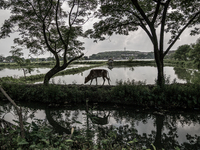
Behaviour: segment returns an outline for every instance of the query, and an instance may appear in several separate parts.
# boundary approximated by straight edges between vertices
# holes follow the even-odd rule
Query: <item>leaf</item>
[[[73,135],[74,129],[73,127],[71,130],[71,135]]]
[[[175,150],[180,150],[180,148],[179,147],[175,147]]]
[[[35,143],[34,145],[32,145],[28,148],[34,149],[36,147]]]
[[[45,139],[43,139],[39,140],[47,144],[48,145],[49,145],[49,141]]]
[[[154,150],[156,150],[156,147],[152,144],[151,144]]]
[[[65,140],[65,142],[72,142],[74,141],[70,139],[66,139],[68,140]]]
[[[23,141],[18,142],[18,145],[25,145],[30,144],[24,139],[21,140]]]
[[[35,122],[32,122],[33,130],[36,130],[37,132],[38,128],[38,127]]]
[[[127,142],[130,144],[132,144],[138,142],[136,138],[132,139],[134,140]]]

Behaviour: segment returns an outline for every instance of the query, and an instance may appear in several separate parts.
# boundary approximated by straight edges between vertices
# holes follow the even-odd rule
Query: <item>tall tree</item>
[[[13,40],[15,43],[30,50],[31,53],[39,54],[43,54],[43,52],[47,51],[51,52],[54,56],[56,61],[55,66],[45,75],[44,82],[45,85],[48,85],[50,78],[54,75],[60,71],[64,70],[70,63],[82,57],[83,55],[82,50],[84,50],[83,43],[76,39],[80,36],[84,36],[82,26],[88,19],[91,13],[91,10],[96,7],[96,3],[91,0],[86,1],[84,0],[7,0],[4,7],[9,7],[12,14],[8,20],[6,20],[1,28],[0,35],[0,39],[9,36],[10,33],[17,32],[19,33],[20,37]],[[61,63],[61,58],[63,63]]]
[[[132,31],[136,31],[140,27],[145,31],[153,45],[154,54],[157,67],[158,75],[157,84],[161,86],[164,85],[164,66],[163,62],[164,58],[174,44],[179,38],[183,32],[186,28],[194,26],[199,23],[200,13],[200,4],[199,0],[122,0],[100,0],[101,6],[97,14],[96,15],[102,20],[94,24],[94,32],[91,37],[102,40],[104,40],[106,35],[110,36],[114,34],[112,33],[119,34],[128,35]],[[168,47],[164,49],[164,40],[166,31],[167,32],[171,33],[171,37],[169,40]],[[191,34],[199,34],[199,28],[195,27]]]

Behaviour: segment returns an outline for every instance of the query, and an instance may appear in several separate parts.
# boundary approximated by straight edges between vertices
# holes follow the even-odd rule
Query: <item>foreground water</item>
[[[76,131],[85,130],[90,130],[92,134],[88,134],[84,135],[87,136],[95,142],[97,142],[112,135],[115,137],[115,142],[123,143],[131,141],[136,138],[138,142],[136,144],[140,147],[144,147],[149,148],[152,143],[157,147],[167,149],[165,150],[174,149],[178,146],[182,149],[190,149],[194,150],[200,148],[200,112],[178,112],[150,111],[145,111],[139,108],[125,107],[120,106],[96,105],[90,106],[86,105],[72,106],[67,106],[60,108],[52,108],[48,106],[44,106],[40,104],[23,104],[22,108],[24,121],[30,122],[34,121],[36,124],[39,119],[41,122],[49,124],[60,134],[65,133],[69,134],[72,127],[74,127]],[[0,103],[0,117],[9,122],[14,123],[12,119],[17,119],[17,115],[12,106],[8,103]]]

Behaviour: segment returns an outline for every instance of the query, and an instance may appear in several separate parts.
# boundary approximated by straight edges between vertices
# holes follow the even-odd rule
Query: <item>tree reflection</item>
[[[200,82],[200,72],[199,70],[191,69],[182,68],[174,67],[175,74],[176,74],[179,79],[186,80],[187,83],[195,83],[193,84],[198,83]]]
[[[61,134],[66,133],[66,134],[70,134],[71,130],[70,127],[70,123],[68,122],[64,123],[68,126],[64,127],[59,124],[64,121],[58,120],[60,121],[55,121],[52,116],[52,114],[51,114],[49,109],[45,109],[45,111],[46,117],[49,123],[54,129],[57,133]],[[60,117],[60,113],[57,113],[59,114],[59,115],[55,117],[58,118],[62,118]],[[55,116],[55,114],[53,115]]]
[[[118,144],[120,146],[125,148],[129,146],[129,147],[140,148],[144,147],[153,149],[152,144],[156,147],[157,150],[164,149],[175,149],[176,146],[180,149],[194,149],[192,150],[200,149],[200,136],[188,134],[184,137],[185,139],[183,143],[180,142],[180,138],[184,138],[179,135],[179,130],[180,126],[185,127],[192,125],[200,125],[200,115],[195,112],[188,113],[184,112],[180,113],[174,112],[145,111],[135,108],[118,107],[113,108],[102,106],[94,107],[90,107],[87,105],[84,107],[79,107],[77,108],[69,107],[65,109],[54,109],[46,107],[42,108],[46,115],[46,119],[56,132],[60,134],[70,134],[72,128],[75,128],[76,133],[77,141],[82,142],[83,137],[85,141],[95,143],[101,146],[106,142],[112,145]],[[34,113],[38,110],[36,108],[32,108],[30,107],[23,107],[24,120],[27,120],[31,117],[35,117]],[[11,105],[5,103],[0,105],[0,117],[4,116],[5,112],[6,113],[14,111]],[[135,138],[137,141],[133,142]],[[81,135],[81,140],[79,135]],[[13,112],[14,114],[17,112]]]
[[[177,147],[185,149],[186,146],[190,148],[191,149],[197,149],[198,144],[199,136],[195,136],[196,142],[192,142],[192,140],[189,140],[189,137],[192,137],[187,135],[187,138],[188,142],[183,144],[179,144],[178,137],[179,137],[177,129],[178,129],[177,125],[181,122],[182,126],[188,125],[192,123],[198,123],[199,125],[199,119],[200,119],[198,115],[194,116],[193,114],[174,114],[172,115],[160,113],[139,113],[124,111],[113,111],[112,110],[111,115],[115,120],[117,123],[121,123],[123,119],[125,125],[120,125],[119,127],[113,126],[115,125],[107,126],[101,126],[101,128],[98,128],[98,134],[97,141],[101,141],[106,138],[111,137],[112,137],[112,142],[113,144],[118,143],[120,143],[120,145],[125,145],[134,139],[138,139],[137,146],[140,147],[145,147],[150,148],[152,143],[158,150],[161,149],[171,149]],[[152,130],[150,134],[142,133],[144,134],[139,134],[138,129],[136,126],[138,123],[138,121],[144,122],[142,123],[147,124],[150,118],[154,120],[154,122],[155,130]]]

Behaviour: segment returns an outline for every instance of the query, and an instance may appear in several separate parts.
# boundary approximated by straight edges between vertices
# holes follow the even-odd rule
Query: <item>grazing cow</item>
[[[109,83],[110,78],[108,77],[109,75],[107,70],[103,69],[92,69],[87,77],[85,77],[85,83],[86,83],[90,80],[91,80],[90,84],[90,86],[94,78],[96,78],[96,86],[97,84],[97,77],[102,77],[104,81],[103,82],[103,86],[105,82],[105,77],[108,81],[109,86],[110,85],[110,81]]]

